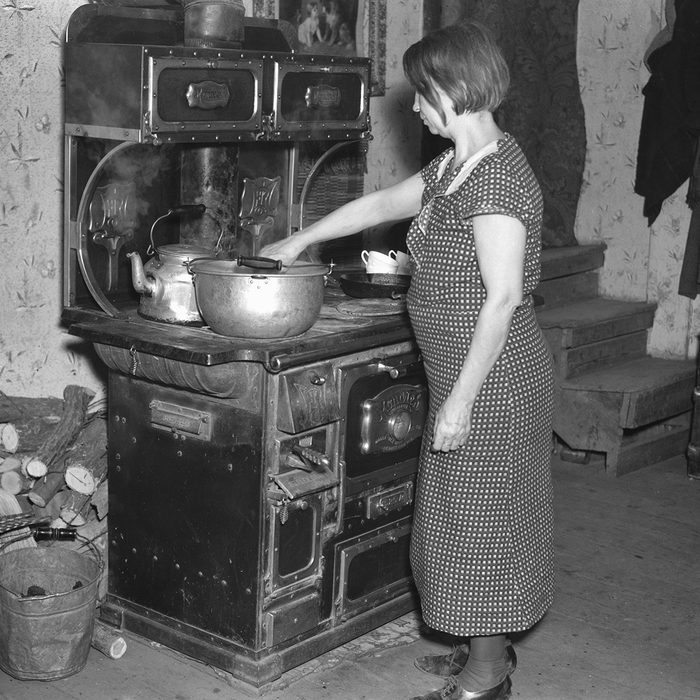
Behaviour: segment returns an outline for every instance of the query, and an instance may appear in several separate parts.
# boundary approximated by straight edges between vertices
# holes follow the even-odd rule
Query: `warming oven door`
[[[278,134],[297,139],[317,134],[324,138],[337,138],[343,140],[362,137],[369,130],[369,60],[362,58],[348,58],[332,57],[324,60],[317,56],[293,55],[275,58],[275,90],[274,131]]]

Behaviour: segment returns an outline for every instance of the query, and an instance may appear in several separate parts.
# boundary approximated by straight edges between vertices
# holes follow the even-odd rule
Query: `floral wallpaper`
[[[0,276],[0,390],[10,395],[61,396],[66,384],[79,382],[95,385],[99,382],[90,369],[90,361],[60,326],[62,290],[62,154],[63,150],[62,83],[62,36],[71,13],[81,3],[74,0],[4,0],[0,7],[0,175],[0,246],[3,272]]]
[[[678,283],[691,213],[685,202],[687,183],[665,202],[660,215],[650,228],[643,216],[643,198],[633,192],[639,132],[644,102],[642,89],[650,77],[643,58],[652,41],[665,25],[665,0],[581,0],[579,8],[578,51],[579,82],[586,120],[587,142],[586,164],[575,229],[579,243],[606,242],[607,248],[604,269],[601,276],[601,294],[619,299],[652,301],[659,305],[649,340],[649,352],[655,356],[676,357],[694,357],[696,349],[695,335],[700,329],[700,308],[690,300],[678,295]]]
[[[79,383],[99,391],[103,388],[100,368],[91,351],[67,333],[60,323],[62,300],[62,36],[71,12],[83,2],[76,0],[4,0],[0,7],[0,246],[3,268],[0,278],[0,391],[10,395],[61,396],[66,383]],[[644,51],[664,24],[664,0],[580,0],[577,55],[580,89],[586,117],[587,147],[584,181],[575,224],[576,237],[580,243],[603,241],[608,245],[605,266],[601,276],[601,292],[614,298],[655,300],[659,305],[649,347],[651,354],[680,357],[695,354],[695,334],[700,328],[700,308],[676,292],[690,214],[683,188],[667,201],[651,229],[642,215],[643,200],[633,192],[634,167],[643,100],[641,90],[649,76],[643,63]],[[369,146],[366,190],[388,186],[416,170],[419,160],[421,126],[410,110],[413,96],[403,80],[401,61],[403,50],[422,35],[423,0],[392,0],[387,3],[386,94],[372,99],[373,139]]]

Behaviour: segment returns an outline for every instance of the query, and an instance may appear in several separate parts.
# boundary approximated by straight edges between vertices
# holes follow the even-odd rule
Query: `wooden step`
[[[541,280],[535,292],[539,303],[548,308],[584,299],[597,297],[598,291],[598,271],[604,263],[605,244],[598,244],[544,249],[541,256]]]
[[[591,465],[605,472],[606,476],[619,476],[682,454],[686,451],[691,421],[691,414],[687,412],[653,425],[625,432],[619,442],[613,445],[607,453],[580,450],[576,451],[563,444],[557,446],[558,455],[565,461]]]
[[[556,307],[583,299],[591,299],[597,297],[599,282],[599,273],[594,271],[587,271],[564,277],[554,278],[540,282],[536,289],[534,294],[541,299],[541,308],[547,308]]]
[[[582,245],[543,249],[541,256],[541,280],[544,281],[569,276],[575,274],[596,270],[602,267],[604,263],[605,243],[600,244]]]
[[[622,361],[645,356],[647,343],[647,330],[652,326],[656,305],[643,302],[627,302],[597,297],[579,301],[554,308],[540,307],[537,312],[538,320],[552,351],[558,376],[562,378],[575,376],[584,372],[598,369]]]
[[[647,330],[617,336],[579,347],[560,349],[552,351],[555,363],[555,370],[560,378],[569,378],[578,376],[584,373],[614,366],[622,362],[646,356],[647,344]]]
[[[568,348],[577,347],[620,335],[648,329],[652,326],[656,307],[654,303],[621,301],[600,297],[574,302],[561,307],[538,310],[537,316],[539,324],[544,329],[561,329],[561,347]]]
[[[695,365],[693,361],[671,360],[646,357],[620,363],[575,377],[560,379],[555,394],[554,431],[561,440],[573,450],[606,453],[606,472],[616,475],[647,465],[643,457],[646,452],[658,460],[658,451],[674,451],[666,456],[684,453],[688,440],[686,420],[677,417],[690,415],[695,378]]]

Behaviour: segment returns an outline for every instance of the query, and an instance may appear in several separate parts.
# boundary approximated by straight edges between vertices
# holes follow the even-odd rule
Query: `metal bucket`
[[[244,23],[245,7],[242,0],[184,0],[184,33],[186,46],[228,48],[242,48],[244,40]]]
[[[18,549],[0,554],[0,668],[8,674],[20,680],[53,680],[67,677],[83,669],[87,661],[93,631],[99,581],[103,566],[100,552],[89,542],[92,558],[73,550],[56,546]],[[47,591],[46,595],[26,597],[29,586],[37,586]]]

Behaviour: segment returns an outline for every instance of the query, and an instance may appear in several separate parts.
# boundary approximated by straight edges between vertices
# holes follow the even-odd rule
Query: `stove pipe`
[[[184,8],[184,37],[186,46],[197,47],[228,48],[241,49],[244,41],[244,22],[245,10],[242,0],[182,0]]]

